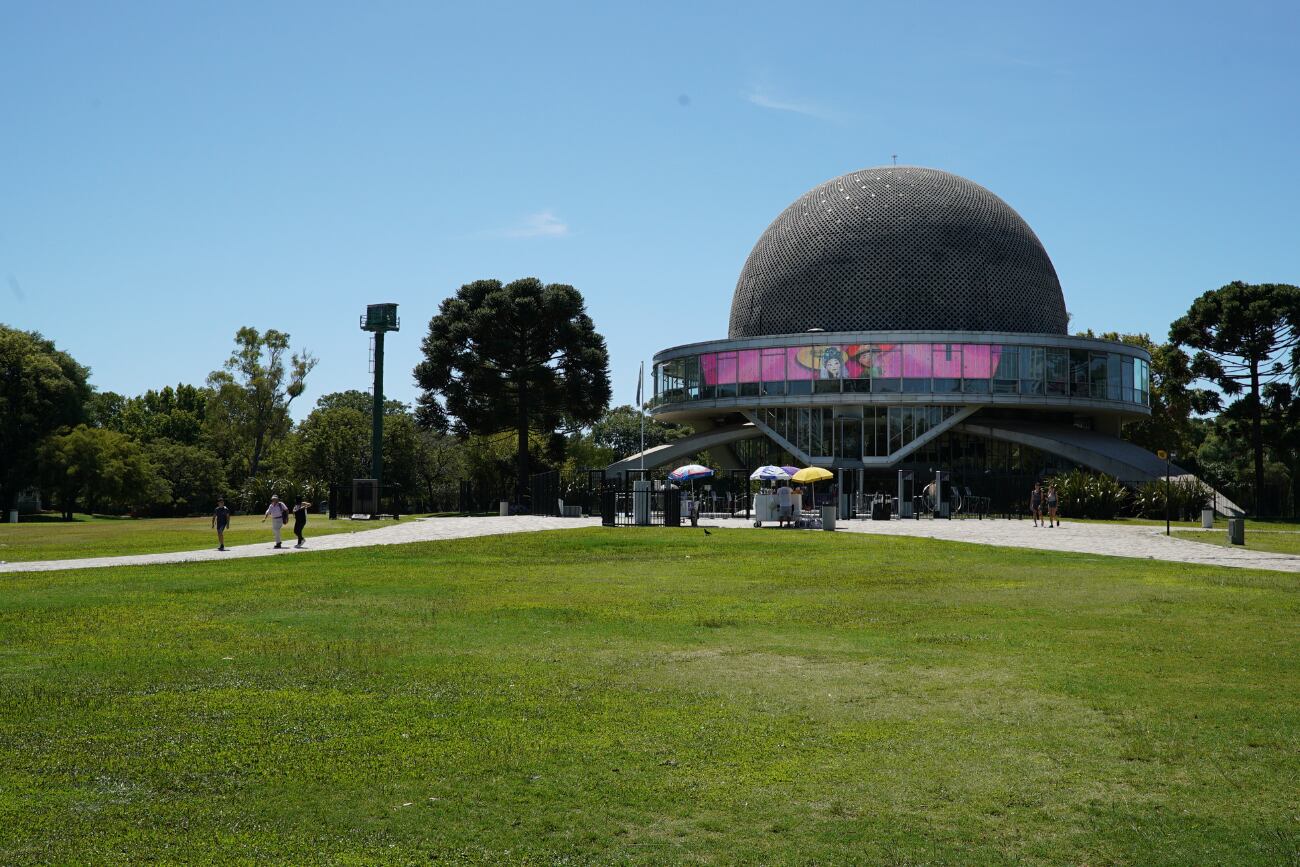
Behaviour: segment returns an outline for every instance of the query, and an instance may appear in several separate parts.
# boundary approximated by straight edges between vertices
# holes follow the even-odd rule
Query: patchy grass
[[[78,515],[74,522],[42,521],[0,524],[0,560],[9,562],[64,559],[194,550],[217,546],[217,537],[210,518],[189,518],[133,519]],[[263,523],[261,516],[235,516],[225,535],[226,546],[273,542],[269,519]],[[307,537],[371,530],[394,523],[390,518],[373,521],[328,520],[325,514],[310,514],[306,531]],[[291,521],[282,535],[286,539],[293,539]]]
[[[1295,626],[1300,610],[1297,576],[851,534],[713,533],[593,529],[307,554],[294,558],[5,576],[0,617],[0,862],[559,863],[1288,863],[1300,856],[1300,669]]]
[[[1267,528],[1278,525],[1265,525],[1265,528],[1256,527],[1252,528],[1248,522],[1245,534],[1245,549],[1287,554],[1300,555],[1300,529],[1280,530]],[[1222,530],[1204,531],[1174,531],[1173,535],[1181,538],[1203,543],[1232,547],[1229,542],[1225,525]]]

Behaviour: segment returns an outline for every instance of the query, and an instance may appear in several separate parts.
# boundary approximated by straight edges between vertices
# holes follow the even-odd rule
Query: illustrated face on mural
[[[820,374],[820,379],[838,379],[842,376],[843,362],[841,350],[836,347],[827,347],[823,352],[821,357]]]

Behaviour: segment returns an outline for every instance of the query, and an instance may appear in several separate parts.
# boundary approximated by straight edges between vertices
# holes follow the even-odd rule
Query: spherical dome
[[[729,331],[730,338],[796,333],[816,329],[827,331],[958,330],[1067,334],[1067,315],[1060,283],[1045,249],[1025,221],[999,197],[969,180],[935,169],[891,165],[847,174],[818,186],[790,205],[762,234],[742,269],[732,303]]]

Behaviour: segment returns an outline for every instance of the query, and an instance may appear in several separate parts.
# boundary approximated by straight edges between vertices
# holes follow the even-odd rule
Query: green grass
[[[1253,528],[1248,523],[1245,535],[1246,549],[1286,554],[1300,555],[1300,529],[1288,530],[1280,530]],[[1205,531],[1174,531],[1172,535],[1188,540],[1215,545],[1233,547],[1228,540],[1226,528],[1221,530]]]
[[[73,522],[43,520],[0,525],[0,561],[17,562],[183,551],[216,547],[217,538],[209,517],[146,519],[110,518],[77,515]],[[269,519],[263,523],[260,516],[235,516],[225,535],[226,546],[273,542]],[[390,519],[372,521],[328,520],[326,515],[311,514],[308,521],[305,537],[369,530],[395,523]],[[293,539],[291,524],[283,531],[283,539]]]
[[[525,863],[1294,863],[1300,855],[1300,683],[1297,576],[849,534],[590,529],[265,559],[6,576],[0,614],[0,862]]]

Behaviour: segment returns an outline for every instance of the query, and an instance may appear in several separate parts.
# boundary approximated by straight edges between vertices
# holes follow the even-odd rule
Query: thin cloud
[[[551,210],[544,210],[527,216],[519,225],[490,234],[495,237],[521,239],[532,238],[558,238],[567,236],[570,230],[568,224],[561,219]]]
[[[762,108],[793,113],[828,121],[835,121],[840,119],[839,113],[825,106],[812,102],[778,97],[773,95],[763,88],[755,87],[749,90],[745,97],[749,103]]]

